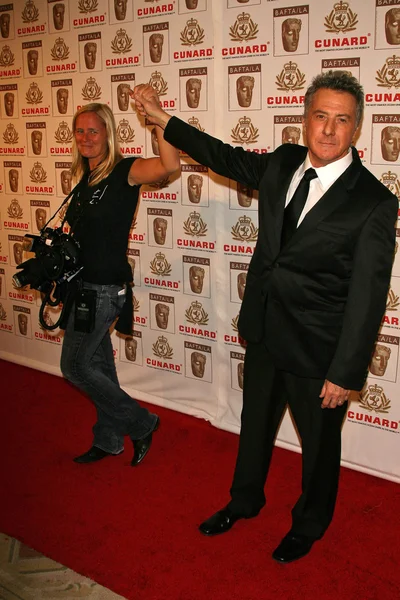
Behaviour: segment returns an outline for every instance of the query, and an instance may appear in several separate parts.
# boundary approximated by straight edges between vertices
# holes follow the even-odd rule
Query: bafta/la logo
[[[188,119],[188,123],[192,126],[196,128],[200,131],[204,132],[205,130],[205,129],[201,127],[200,123],[198,118],[194,117],[192,117]]]
[[[232,41],[236,41],[240,42],[252,40],[257,38],[258,30],[258,25],[254,23],[249,13],[242,12],[244,13],[239,14],[233,26],[230,27],[229,32]]]
[[[33,1],[34,0],[27,0],[24,10],[22,12],[22,21],[25,23],[31,23],[37,21],[39,16],[39,11],[36,7]]]
[[[255,128],[251,121],[251,119],[245,116],[240,118],[236,127],[231,130],[231,136],[233,141],[237,143],[244,144],[248,144],[255,143],[259,135],[258,132],[258,128]]]
[[[156,254],[154,259],[150,263],[150,269],[153,274],[164,276],[170,276],[172,268],[170,263],[167,260],[164,254],[160,252]]]
[[[386,311],[397,311],[397,307],[398,307],[400,303],[399,300],[399,296],[396,295],[390,287],[389,292],[387,297],[386,306]]]
[[[116,35],[112,41],[111,46],[113,53],[118,54],[122,54],[126,53],[130,51],[132,47],[132,39],[127,36],[126,30],[121,28],[117,31]]]
[[[390,400],[386,396],[382,387],[376,384],[368,386],[368,388],[361,392],[359,396],[359,403],[361,407],[371,412],[382,413],[388,413],[390,408]]]
[[[156,343],[152,344],[152,347],[154,355],[161,358],[173,358],[173,350],[169,344],[167,339],[163,336],[159,336]]]
[[[40,162],[36,162],[31,170],[29,174],[30,176],[30,180],[34,183],[42,183],[46,182],[47,178],[47,174],[42,165]]]
[[[131,127],[128,120],[122,118],[119,122],[117,129],[117,138],[120,143],[129,143],[134,141],[135,135],[134,131]]]
[[[305,86],[305,74],[301,72],[296,62],[289,61],[288,63],[284,64],[284,68],[282,70],[278,76],[277,74],[275,83],[278,90],[285,91],[293,91],[303,89]]]
[[[0,66],[3,67],[8,67],[13,65],[15,61],[15,57],[11,50],[11,48],[7,45],[6,45],[2,47],[0,54]]]
[[[33,82],[30,85],[25,97],[28,104],[38,104],[42,102],[43,98],[43,94],[39,87],[37,83]]]
[[[2,304],[0,302],[0,320],[5,321],[7,317],[7,314]]]
[[[85,85],[82,89],[82,98],[88,101],[92,101],[97,100],[101,98],[101,88],[98,84],[95,78],[90,77],[86,81]]]
[[[18,132],[16,130],[14,125],[9,123],[6,127],[6,129],[3,134],[3,141],[7,144],[15,144],[18,142],[19,138]]]
[[[378,82],[378,87],[385,87],[390,89],[391,87],[398,88],[400,87],[400,56],[393,55],[387,59],[382,69],[377,71],[377,77],[375,78]]]
[[[200,26],[197,20],[192,18],[186,22],[186,26],[180,35],[180,40],[183,46],[188,46],[202,44],[205,36],[204,31]]]
[[[256,228],[252,222],[251,218],[246,216],[241,216],[238,220],[235,226],[231,228],[231,233],[234,240],[241,241],[252,242],[257,241],[258,233],[258,228]]]
[[[66,143],[71,143],[73,138],[73,133],[66,121],[62,121],[59,125],[58,129],[56,131],[54,136],[57,143],[68,144]]]
[[[51,50],[51,55],[53,60],[59,61],[66,60],[69,56],[69,48],[66,44],[63,38],[57,38]]]
[[[79,0],[78,4],[79,12],[87,14],[95,11],[98,7],[98,1],[96,0]]]
[[[201,237],[206,235],[207,231],[207,226],[202,219],[200,214],[195,211],[189,214],[189,218],[185,221],[183,225],[184,232],[188,235],[195,237]]]
[[[150,77],[149,83],[155,90],[156,91],[158,96],[161,96],[166,95],[168,89],[168,85],[166,81],[164,79],[161,73],[161,72],[156,71],[151,74],[151,79]]]
[[[193,301],[190,306],[185,312],[185,316],[188,322],[198,325],[204,325],[208,324],[209,318],[201,303],[197,301]]]
[[[397,196],[400,201],[400,182],[396,174],[390,171],[383,173],[380,180],[391,192]]]
[[[338,32],[346,33],[355,30],[358,22],[357,17],[358,15],[352,11],[348,3],[341,0],[335,4],[333,9],[325,19],[325,23],[326,31],[332,33],[340,33]]]
[[[23,210],[19,203],[20,202],[16,199],[12,199],[10,204],[7,210],[7,212],[8,216],[12,219],[21,219],[23,215]]]

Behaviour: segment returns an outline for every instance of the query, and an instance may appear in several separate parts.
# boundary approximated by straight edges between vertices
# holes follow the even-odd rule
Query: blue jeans
[[[117,376],[110,333],[110,328],[120,313],[126,296],[117,294],[123,289],[118,285],[103,285],[84,283],[84,288],[97,291],[95,328],[92,333],[74,332],[74,306],[72,307],[65,332],[61,358],[61,370],[65,378],[89,396],[95,405],[97,412],[97,421],[93,428],[94,439],[93,445],[113,454],[119,454],[123,449],[124,435],[129,435],[132,440],[139,440],[148,435],[154,428],[157,417],[142,407],[125,392],[121,389]]]

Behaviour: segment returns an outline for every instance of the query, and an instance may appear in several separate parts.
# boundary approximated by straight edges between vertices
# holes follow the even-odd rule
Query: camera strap
[[[81,181],[71,190],[71,191],[58,208],[55,212],[41,229],[40,232],[41,233],[45,230],[48,225],[63,207],[69,200],[80,185]],[[64,217],[59,228],[62,229],[66,220],[66,219],[65,215]]]

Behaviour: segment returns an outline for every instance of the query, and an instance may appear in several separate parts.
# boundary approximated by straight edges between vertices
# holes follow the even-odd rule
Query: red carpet
[[[337,508],[332,527],[306,558],[289,565],[277,565],[269,556],[290,525],[290,508],[297,496],[300,482],[300,455],[276,448],[267,487],[268,505],[256,519],[241,521],[226,535],[210,539],[201,536],[197,530],[198,523],[227,502],[238,436],[213,428],[205,422],[176,412],[156,408],[162,422],[147,460],[136,469],[130,467],[131,445],[127,439],[125,453],[93,465],[77,465],[70,459],[90,447],[94,409],[86,399],[62,379],[0,360],[0,375],[2,383],[0,452],[1,462],[0,531],[13,536],[48,556],[93,579],[131,600],[400,600],[399,547],[400,523],[400,485],[343,468]]]

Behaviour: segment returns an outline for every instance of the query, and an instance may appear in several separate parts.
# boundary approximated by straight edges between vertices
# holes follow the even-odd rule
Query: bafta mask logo
[[[183,227],[184,232],[188,235],[195,237],[201,237],[206,235],[208,228],[206,224],[201,217],[201,215],[195,211],[189,214],[189,218],[184,222]]]
[[[151,79],[150,77],[149,83],[156,91],[158,95],[159,96],[167,95],[166,94],[168,90],[168,85],[166,81],[164,79],[161,73],[161,72],[156,71],[151,74]]]
[[[276,84],[278,90],[283,91],[294,91],[304,89],[306,80],[304,72],[303,74],[298,67],[297,63],[290,61],[284,65],[284,67],[280,73],[280,74],[276,76],[275,84]]]
[[[56,131],[54,136],[57,143],[66,144],[71,143],[73,138],[73,133],[66,121],[62,121],[59,125],[57,131]]]
[[[60,174],[60,180],[62,192],[66,197],[71,191],[72,187],[72,176],[70,171],[68,170],[62,170]]]
[[[237,289],[238,295],[240,300],[243,300],[246,285],[247,273],[248,272],[240,272],[237,276]]]
[[[8,13],[2,13],[0,16],[0,34],[3,39],[7,39],[9,37],[10,29],[10,14]]]
[[[255,227],[250,217],[243,216],[239,218],[237,223],[232,227],[231,232],[233,239],[239,241],[256,242],[258,235],[258,228]]]
[[[119,29],[116,35],[111,43],[111,47],[114,54],[121,54],[128,53],[132,48],[132,39],[128,37],[125,29]]]
[[[16,265],[20,265],[22,263],[23,259],[23,247],[22,243],[16,242],[13,245],[13,252],[14,260]]]
[[[4,95],[4,105],[5,113],[7,117],[12,117],[14,114],[15,96],[13,92],[6,92]]]
[[[170,309],[168,305],[161,303],[157,303],[155,306],[155,315],[157,327],[164,330],[167,329]]]
[[[394,162],[398,161],[400,150],[400,127],[396,126],[387,126],[382,129],[381,136],[381,150],[382,158],[387,161]]]
[[[257,38],[258,30],[258,26],[252,19],[249,13],[242,12],[244,13],[239,14],[233,26],[230,27],[229,33],[232,40],[240,42],[252,40]]]
[[[30,84],[30,85],[25,97],[28,104],[38,104],[42,102],[43,98],[43,94],[38,85],[34,82]]]
[[[237,193],[237,198],[239,206],[246,208],[250,207],[252,203],[254,192],[254,190],[247,185],[239,182],[236,183]]]
[[[160,252],[156,254],[154,259],[150,263],[150,269],[153,274],[164,276],[170,276],[172,268],[170,264],[163,253]]]
[[[3,134],[3,139],[4,143],[9,144],[17,144],[19,139],[19,137],[18,133],[13,124],[8,124]]]
[[[45,209],[43,208],[37,208],[35,212],[35,218],[37,230],[40,231],[43,229],[46,223],[47,219],[47,213]]]
[[[200,100],[200,96],[202,84],[201,80],[197,78],[189,78],[186,82],[186,99],[188,107],[194,109],[198,108]]]
[[[161,61],[163,48],[164,38],[164,34],[156,32],[158,33],[152,33],[149,37],[149,50],[150,58],[151,62],[155,63],[159,63]]]
[[[25,23],[32,23],[38,20],[39,16],[39,11],[36,7],[33,1],[34,0],[27,0],[26,3],[24,10],[22,12],[22,21]]]
[[[97,43],[95,42],[87,42],[84,46],[84,55],[85,65],[88,70],[91,70],[95,68],[96,64],[97,47]]]
[[[9,178],[9,184],[11,192],[16,193],[18,192],[19,180],[19,173],[17,169],[10,169],[8,174]]]
[[[327,32],[334,33],[354,31],[358,23],[357,16],[350,8],[348,3],[342,0],[334,4],[333,10],[325,18],[324,24]]]
[[[135,138],[135,132],[131,127],[128,120],[124,119],[119,121],[116,133],[117,133],[117,138],[120,143],[125,143],[125,144],[133,142]]]
[[[237,78],[236,83],[236,88],[237,100],[240,107],[246,108],[250,107],[252,100],[254,86],[255,80],[253,76],[246,75],[242,75]]]
[[[158,140],[156,132],[156,128],[155,127],[151,129],[151,145],[153,154],[157,156],[160,156],[160,153]]]
[[[35,130],[31,132],[31,144],[32,150],[34,155],[40,155],[42,150],[42,140],[43,136],[42,132],[38,130]]]
[[[207,358],[205,354],[196,351],[191,353],[191,367],[192,373],[195,377],[199,378],[203,378],[204,376]]]
[[[200,26],[197,20],[192,18],[186,22],[185,29],[181,32],[180,37],[181,44],[184,46],[198,45],[203,43],[205,35],[204,30]]]
[[[11,66],[14,65],[15,59],[15,57],[10,48],[7,44],[1,49],[0,56],[0,66],[6,68]]]
[[[69,58],[69,48],[62,37],[56,39],[54,44],[51,50],[51,55],[53,60],[59,61],[66,60]]]
[[[298,144],[300,139],[301,134],[301,130],[299,127],[293,126],[285,126],[282,130],[282,136],[281,140],[282,144]]]
[[[187,181],[187,189],[189,201],[194,204],[200,203],[203,183],[203,176],[196,174],[189,174]]]
[[[65,9],[65,5],[61,3],[57,3],[53,5],[53,12],[52,10],[53,18],[53,23],[55,30],[59,31],[63,29],[64,23]]]
[[[398,197],[400,202],[400,181],[395,173],[388,171],[382,174],[382,176],[380,180],[390,191]]]
[[[12,199],[14,200],[11,200],[10,204],[7,209],[7,213],[10,219],[12,219],[17,220],[22,218],[23,214],[23,210],[20,205],[17,199]]]
[[[114,0],[114,11],[115,17],[118,21],[122,21],[125,20],[126,16],[127,8],[127,0]]]
[[[376,344],[369,368],[370,371],[373,375],[381,377],[385,374],[391,353],[391,349],[387,346],[378,343]]]
[[[86,81],[85,85],[82,90],[82,95],[83,99],[89,102],[101,99],[101,88],[98,84],[95,78],[90,77]]]
[[[393,45],[400,45],[400,7],[395,7],[387,11],[385,15],[385,30],[386,40],[388,44]]]
[[[67,113],[68,109],[69,90],[66,88],[58,88],[56,94],[57,108],[59,113],[63,115]]]
[[[371,412],[372,411],[378,413],[388,413],[390,408],[390,400],[386,396],[382,387],[375,384],[369,386],[360,393],[359,400],[360,406]]]
[[[128,262],[131,269],[132,277],[134,281],[135,274],[135,271],[136,263],[135,259],[131,257],[128,257]]]
[[[300,33],[302,25],[301,19],[295,18],[289,18],[282,21],[281,34],[283,47],[286,52],[296,52],[298,47],[300,37]]]
[[[187,9],[190,10],[196,10],[198,5],[198,0],[185,0],[185,4]]]
[[[237,364],[237,377],[238,385],[241,390],[243,390],[244,374],[244,362],[242,361]]]
[[[198,325],[208,325],[209,317],[201,303],[197,301],[193,301],[190,306],[185,312],[185,317],[189,323],[192,323]]]
[[[28,51],[27,56],[27,63],[29,74],[33,76],[37,74],[38,68],[38,61],[39,55],[37,50],[32,49]]]
[[[127,83],[120,83],[117,87],[117,99],[118,107],[120,111],[127,111],[129,107],[129,101],[130,97],[129,93],[131,88],[129,84]]]
[[[18,324],[18,328],[21,335],[25,336],[27,335],[28,325],[28,316],[24,313],[19,313],[17,318]]]
[[[204,279],[205,275],[205,269],[201,267],[196,265],[192,265],[189,269],[189,278],[190,288],[192,292],[197,294],[201,294],[203,290]]]
[[[127,360],[131,362],[135,362],[136,361],[137,351],[137,340],[134,338],[126,338],[125,341],[125,356]]]
[[[164,245],[166,240],[166,236],[168,224],[168,222],[165,218],[157,217],[153,221],[153,230],[154,238],[155,242],[159,245]]]
[[[240,118],[236,127],[231,130],[231,136],[233,141],[240,144],[251,144],[256,142],[258,137],[259,137],[258,128],[255,128],[251,121],[251,119],[245,116]]]
[[[387,59],[382,69],[378,70],[376,78],[375,78],[379,85],[379,87],[383,87],[390,88],[394,87],[396,89],[400,87],[400,56],[393,55]]]
[[[6,311],[1,303],[0,304],[0,319],[1,321],[5,321],[7,319],[7,315]]]
[[[163,336],[159,336],[156,343],[152,344],[152,349],[155,356],[162,358],[173,358],[173,350],[169,344],[167,339]]]

